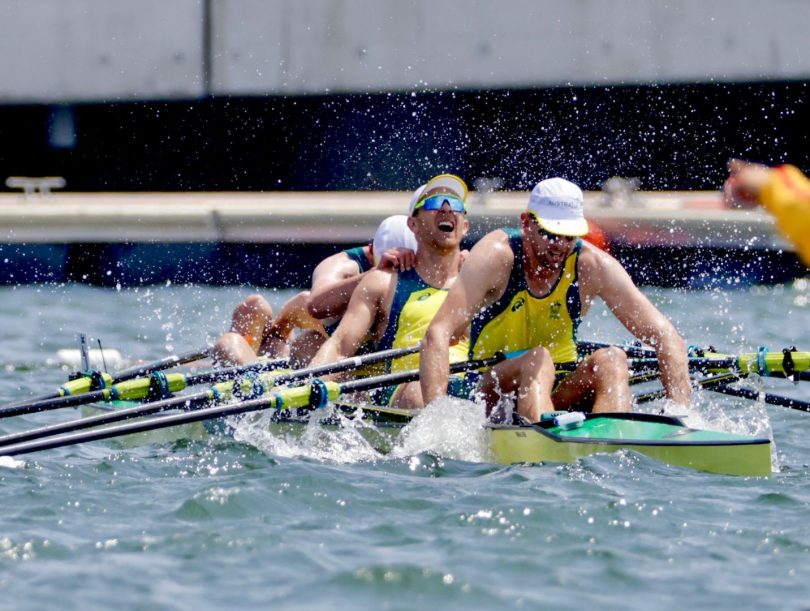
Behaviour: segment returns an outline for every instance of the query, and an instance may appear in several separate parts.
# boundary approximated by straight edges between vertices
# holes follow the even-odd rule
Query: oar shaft
[[[392,386],[419,380],[419,370],[411,370],[386,375],[373,378],[354,380],[340,385],[341,394],[345,394],[355,392],[360,392],[384,386]],[[450,373],[456,373],[490,367],[500,362],[505,358],[503,354],[498,354],[492,357],[475,361],[464,361],[450,364]]]
[[[281,358],[242,365],[220,368],[200,373],[187,375],[186,378],[187,386],[192,386],[207,383],[212,383],[224,381],[248,374],[275,370],[288,366],[289,360],[285,358]]]
[[[153,372],[160,371],[171,368],[175,366],[203,359],[210,355],[210,348],[206,348],[191,351],[178,355],[174,355],[149,363],[136,366],[116,372],[113,376],[114,382],[119,382],[142,376]]]
[[[693,384],[700,387],[706,387],[712,384],[727,384],[739,380],[740,378],[739,374],[732,372],[727,372],[706,378],[702,380],[692,381]],[[660,389],[637,395],[634,397],[634,401],[639,404],[655,400],[666,396],[666,390],[662,388]]]
[[[58,391],[54,391],[23,400],[10,402],[4,405],[0,408],[0,414],[4,410],[12,408],[22,407],[42,401],[46,401],[63,396]]]
[[[731,387],[726,383],[717,382],[712,384],[706,385],[706,389],[716,392],[732,396],[744,398],[756,401],[763,401],[766,403],[805,412],[810,412],[810,402],[803,401],[770,393],[762,393],[752,389]]]
[[[84,431],[14,444],[0,448],[0,455],[10,456],[28,453],[110,438],[124,435],[149,431],[177,425],[195,422],[253,411],[267,407],[273,398],[264,398],[237,404],[224,409],[220,406],[206,408],[192,412],[168,415],[90,431]]]
[[[94,391],[89,393],[64,397],[60,396],[38,401],[32,404],[22,404],[6,406],[0,409],[0,419],[15,416],[46,411],[59,408],[72,407],[104,399],[104,391]]]
[[[411,347],[391,349],[370,354],[352,357],[319,366],[311,367],[282,374],[276,377],[275,384],[282,385],[292,382],[336,373],[398,358],[417,352],[420,346],[416,345]],[[227,380],[248,373],[280,368],[287,364],[285,359],[262,362],[219,369],[199,374],[188,376],[188,385]]]
[[[172,398],[152,403],[145,406],[137,406],[130,408],[116,409],[112,411],[96,415],[16,433],[10,434],[0,437],[0,453],[4,452],[1,447],[8,446],[26,441],[45,438],[145,416],[152,415],[174,409],[192,409],[213,400],[214,394],[209,390],[178,398]]]
[[[118,382],[111,387],[102,390],[86,392],[65,396],[56,396],[48,399],[22,404],[11,405],[0,408],[0,419],[15,416],[87,404],[98,401],[105,401],[109,399],[140,400],[149,397],[150,377],[132,378]],[[243,366],[216,370],[190,375],[179,373],[164,374],[169,393],[178,392],[188,387],[208,382],[215,382],[232,379],[250,371],[265,371],[283,367],[288,364],[287,359],[279,359]]]
[[[619,348],[624,351],[628,357],[639,358],[647,358],[656,356],[655,350],[638,345],[628,344],[611,344],[602,342],[584,341],[577,341],[578,349],[582,352],[590,353],[599,349],[611,347]]]

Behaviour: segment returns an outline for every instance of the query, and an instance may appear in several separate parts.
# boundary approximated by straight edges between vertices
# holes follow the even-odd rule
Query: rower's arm
[[[636,338],[654,347],[657,354],[662,382],[669,399],[682,405],[689,406],[691,392],[686,345],[674,326],[649,300],[635,285],[627,272],[613,257],[603,252],[596,252],[594,248],[596,273],[586,274],[596,286],[589,287],[588,293],[601,297],[616,317]],[[583,283],[589,282],[583,278]]]
[[[503,233],[499,231],[487,235],[475,245],[466,258],[459,277],[450,289],[446,299],[434,317],[422,342],[420,357],[420,383],[425,405],[446,394],[449,376],[449,349],[451,342],[464,336],[472,319],[479,310],[492,302],[492,295],[497,294],[506,273],[506,280],[514,258]]]
[[[352,294],[348,307],[337,328],[329,339],[321,347],[311,362],[311,366],[321,365],[352,356],[356,353],[366,336],[370,334],[382,306],[383,298],[391,275],[385,272],[373,272],[365,275],[357,290]]]
[[[302,291],[283,304],[282,308],[266,327],[265,334],[287,340],[296,328],[304,330],[314,330],[325,335],[324,328],[320,321],[309,315],[307,308],[307,303],[310,295],[309,291]]]
[[[307,303],[307,309],[310,315],[318,319],[323,319],[341,316],[346,310],[351,296],[363,277],[359,270],[357,263],[350,258],[345,252],[340,252],[325,259],[314,269],[309,299]]]

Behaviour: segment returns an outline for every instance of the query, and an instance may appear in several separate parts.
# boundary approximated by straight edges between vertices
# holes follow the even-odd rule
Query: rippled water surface
[[[607,608],[808,608],[810,597],[810,479],[808,475],[810,414],[707,393],[696,394],[693,419],[723,429],[772,435],[776,443],[775,474],[767,479],[711,475],[670,467],[633,454],[592,457],[571,465],[496,466],[486,462],[486,447],[475,434],[482,414],[454,403],[428,413],[387,457],[376,453],[356,430],[326,431],[314,425],[293,439],[258,422],[238,428],[236,438],[126,447],[102,441],[34,454],[0,466],[3,497],[0,519],[0,607],[19,609],[66,608],[82,609],[355,608],[405,609],[532,608],[578,609],[597,605]],[[71,286],[0,288],[0,404],[49,390],[67,378],[56,350],[73,347],[80,330],[130,359],[153,359],[205,345],[227,326],[230,309],[246,293],[246,289],[168,286],[119,291]],[[723,292],[644,291],[675,321],[689,343],[747,352],[761,345],[810,349],[810,288],[801,280],[792,286]],[[599,307],[581,328],[581,338],[623,342],[629,336]],[[69,410],[0,420],[0,432],[8,433],[77,416]],[[773,391],[810,400],[810,387],[772,379],[766,385]],[[291,292],[268,293],[272,303],[279,306]]]

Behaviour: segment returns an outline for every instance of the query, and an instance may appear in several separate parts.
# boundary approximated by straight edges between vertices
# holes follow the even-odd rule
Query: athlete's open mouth
[[[455,227],[455,224],[449,221],[441,221],[437,224],[440,231],[449,233],[453,231]]]

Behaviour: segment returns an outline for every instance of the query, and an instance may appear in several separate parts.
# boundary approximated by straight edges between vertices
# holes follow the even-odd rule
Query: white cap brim
[[[556,220],[545,218],[541,219],[535,215],[539,224],[544,230],[557,235],[580,237],[586,235],[589,231],[588,221],[584,218],[573,220]]]
[[[427,185],[423,184],[414,191],[411,197],[409,204],[408,213],[408,217],[413,215],[414,208],[424,190]]]

